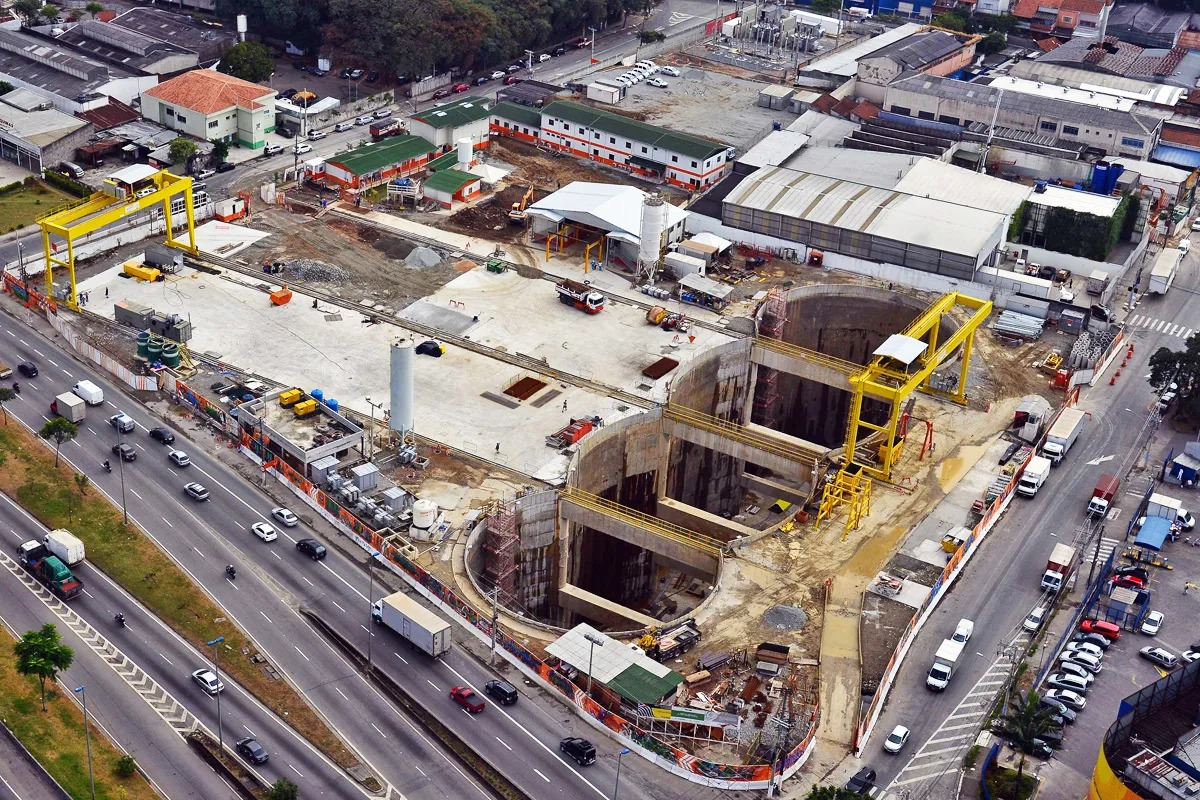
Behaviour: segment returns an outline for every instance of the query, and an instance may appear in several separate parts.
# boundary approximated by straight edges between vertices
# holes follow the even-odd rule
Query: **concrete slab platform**
[[[449,308],[440,307],[424,300],[418,300],[404,309],[398,316],[402,318],[433,327],[455,335],[464,335],[476,325],[471,316]]]
[[[931,539],[922,538],[918,540],[910,540],[910,547],[905,551],[912,557],[929,564],[944,568],[949,554],[942,548],[940,540],[936,541]]]

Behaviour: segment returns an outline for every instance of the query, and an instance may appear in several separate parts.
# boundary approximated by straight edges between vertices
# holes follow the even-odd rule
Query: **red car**
[[[1096,620],[1085,620],[1081,626],[1081,630],[1085,633],[1095,633],[1103,636],[1111,641],[1118,641],[1120,634],[1120,627],[1111,622]]]
[[[504,80],[504,85],[512,85],[521,82],[522,80],[521,78],[515,75],[508,75]]]
[[[464,83],[458,83],[451,88],[454,93],[459,93],[468,91],[471,87],[470,88],[470,84]]]
[[[451,689],[450,696],[453,700],[469,712],[475,714],[482,712],[485,708],[485,704],[482,699],[469,688],[461,686],[456,686]]]
[[[1145,579],[1135,575],[1115,575],[1108,580],[1116,587],[1135,589],[1143,589],[1147,586]]]

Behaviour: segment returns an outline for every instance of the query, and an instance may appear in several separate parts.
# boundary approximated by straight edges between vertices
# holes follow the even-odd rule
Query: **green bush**
[[[0,195],[6,195],[22,189],[25,185],[23,181],[19,181],[0,187]]]
[[[87,197],[93,192],[89,187],[81,183],[52,170],[48,169],[44,171],[44,177],[46,182],[69,193],[79,197]]]
[[[128,754],[120,758],[116,763],[114,769],[118,777],[125,778],[133,777],[137,770],[137,766],[134,758]]]

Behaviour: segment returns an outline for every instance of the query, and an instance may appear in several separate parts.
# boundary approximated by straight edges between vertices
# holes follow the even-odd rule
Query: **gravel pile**
[[[426,269],[438,266],[442,261],[441,255],[436,251],[428,247],[422,246],[416,246],[409,254],[405,260],[405,265],[410,268],[417,269]]]
[[[284,262],[288,272],[301,280],[312,281],[320,281],[341,282],[349,279],[349,273],[344,269],[324,262],[307,259],[295,259]]]
[[[764,614],[764,622],[769,626],[777,630],[786,631],[793,631],[800,630],[808,624],[808,616],[801,608],[784,605],[775,605],[767,610]]]

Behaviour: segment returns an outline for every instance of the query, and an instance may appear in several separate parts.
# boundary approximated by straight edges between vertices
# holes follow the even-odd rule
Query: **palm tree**
[[[73,661],[74,652],[69,646],[62,644],[59,634],[55,625],[48,623],[38,630],[26,632],[13,646],[17,659],[17,671],[23,675],[34,675],[40,680],[42,711],[46,711],[45,693],[47,680],[54,680],[59,671],[67,669]]]
[[[1013,800],[1019,796],[1027,753],[1033,750],[1035,740],[1048,731],[1054,730],[1057,726],[1053,719],[1054,713],[1053,709],[1042,704],[1040,696],[1031,688],[1024,696],[1018,694],[1007,707],[1003,714],[991,725],[992,732],[1009,740],[1019,749],[1020,753],[1016,780],[1014,784]]]

